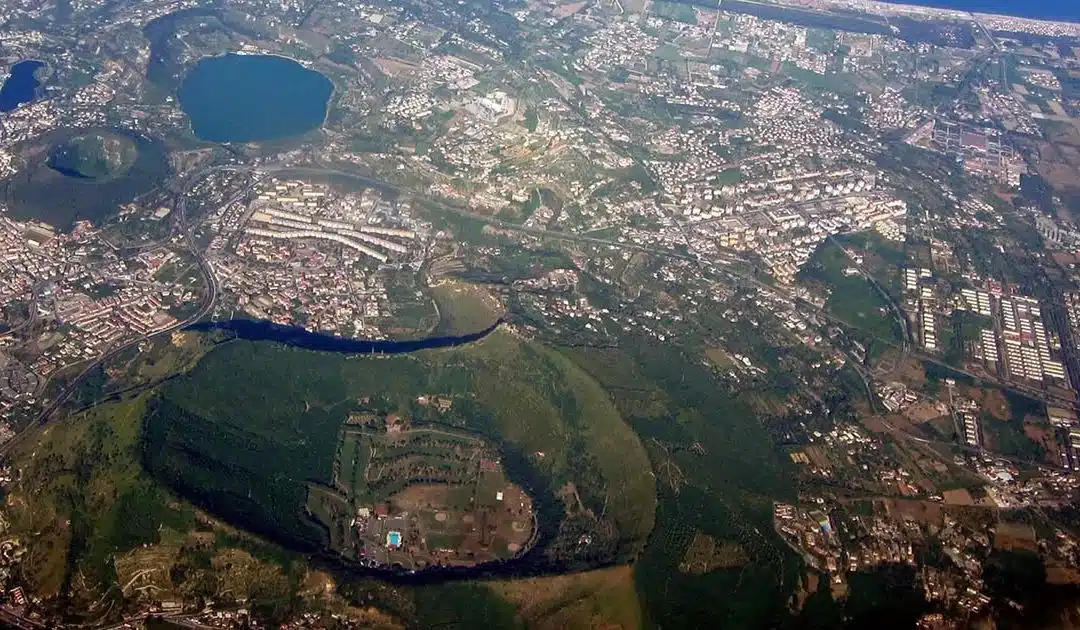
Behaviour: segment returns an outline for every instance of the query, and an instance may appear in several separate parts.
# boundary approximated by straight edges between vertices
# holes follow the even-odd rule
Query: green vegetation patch
[[[716,175],[716,184],[720,186],[738,184],[744,180],[744,174],[739,168],[730,168],[722,171]]]
[[[12,216],[19,220],[35,219],[43,221],[58,229],[67,230],[77,220],[89,220],[99,225],[115,216],[119,207],[157,188],[169,174],[167,151],[162,143],[136,133],[110,129],[80,130],[59,130],[47,135],[27,146],[21,153],[27,164],[10,181],[5,191],[5,201]]]
[[[452,583],[419,589],[416,595],[416,607],[420,627],[458,629],[485,628],[495,630],[523,629],[524,625],[517,619],[515,607],[501,598],[489,588],[481,583]]]
[[[689,24],[697,24],[697,18],[695,10],[693,6],[688,4],[658,1],[652,4],[652,8],[653,14],[660,18],[672,20]]]
[[[335,485],[359,503],[385,502],[395,493],[413,484],[430,483],[453,485],[466,484],[474,481],[479,473],[480,460],[486,446],[484,441],[461,433],[435,428],[419,428],[396,434],[350,426],[344,430],[338,457],[339,473]]]
[[[438,308],[439,323],[435,333],[443,335],[468,335],[484,330],[496,323],[504,310],[498,300],[482,287],[466,283],[451,281],[445,281],[430,290]]]
[[[901,340],[901,330],[887,300],[875,286],[859,272],[841,248],[831,242],[825,242],[817,250],[811,260],[798,275],[800,280],[822,283],[832,289],[826,304],[826,310],[850,325],[878,338],[897,342]]]
[[[60,173],[72,177],[96,180],[106,180],[121,176],[131,168],[138,156],[138,150],[135,142],[129,136],[109,133],[94,133],[75,137],[55,149],[49,159],[49,166]]]
[[[677,346],[628,335],[616,349],[563,349],[565,354],[599,380],[645,442],[657,479],[659,499],[655,528],[642,558],[635,565],[636,584],[650,619],[659,627],[767,627],[779,625],[779,616],[799,562],[772,531],[773,500],[793,500],[795,492],[780,454],[773,447],[767,431],[747,404],[718,388],[709,367],[703,365],[699,354],[687,354]],[[696,538],[707,536],[740,550],[738,567],[720,568],[701,574],[681,570]]]
[[[169,382],[148,415],[143,462],[162,481],[231,522],[310,549],[329,545],[328,533],[305,514],[310,483],[334,487],[334,459],[339,457],[338,484],[358,491],[358,460],[363,457],[364,443],[338,448],[340,430],[352,413],[400,414],[415,426],[445,425],[479,433],[499,449],[511,480],[524,486],[538,503],[554,504],[554,489],[573,482],[591,511],[599,548],[608,559],[628,557],[640,549],[652,526],[656,490],[645,450],[596,382],[562,355],[498,330],[480,342],[458,349],[383,357],[320,354],[266,343],[230,342],[209,353],[191,373]],[[563,515],[540,504],[541,525],[556,528]],[[441,396],[454,401],[448,410],[418,403],[420,396]],[[391,488],[367,488],[380,495]]]
[[[1004,455],[1028,461],[1041,461],[1045,456],[1045,451],[1043,447],[1027,435],[1024,428],[1024,423],[1022,419],[1013,419],[1005,421],[996,418],[985,412],[982,416],[982,428],[986,435],[988,444],[993,450]]]
[[[75,415],[42,431],[35,439],[25,441],[12,456],[22,473],[5,500],[12,533],[21,536],[29,551],[23,566],[30,591],[44,597],[59,595],[72,601],[74,608],[101,615],[110,601],[120,593],[105,591],[117,582],[112,555],[158,541],[164,530],[188,530],[195,520],[192,511],[173,505],[159,486],[143,473],[138,458],[141,419],[146,403],[146,396],[99,406]]]

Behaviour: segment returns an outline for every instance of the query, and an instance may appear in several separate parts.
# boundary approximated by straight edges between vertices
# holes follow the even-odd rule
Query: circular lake
[[[227,54],[223,56],[203,59],[187,74],[179,90],[179,103],[189,117],[196,136],[205,141],[239,143],[274,140],[300,135],[321,126],[325,118],[329,99],[333,90],[333,83],[321,73],[309,69],[290,59],[275,56]]]
[[[0,88],[0,112],[8,112],[12,111],[22,104],[30,102],[37,98],[40,85],[38,79],[38,70],[45,67],[46,63],[36,60],[25,60],[17,63],[11,68],[10,75]]]

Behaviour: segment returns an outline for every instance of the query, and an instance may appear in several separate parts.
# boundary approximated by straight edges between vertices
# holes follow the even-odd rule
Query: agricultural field
[[[104,571],[105,560],[116,550],[157,540],[160,523],[180,529],[192,520],[189,512],[171,506],[166,495],[144,475],[133,452],[137,447],[141,415],[146,403],[145,396],[88,410],[44,430],[41,434],[21,444],[13,459],[22,463],[22,475],[5,500],[12,533],[26,533],[27,556],[22,568],[33,592],[49,597],[77,591],[79,596],[99,598],[102,594],[73,588],[72,578],[80,573],[97,575]],[[86,614],[106,614],[108,610],[99,606]]]
[[[715,621],[738,626],[776,623],[803,566],[771,532],[772,499],[794,496],[783,453],[776,452],[749,402],[719,390],[700,352],[629,336],[616,348],[544,346],[501,328],[480,342],[457,348],[383,357],[317,353],[266,343],[235,341],[216,345],[191,371],[168,380],[142,401],[132,418],[145,417],[142,433],[132,433],[133,455],[153,476],[151,487],[230,525],[260,533],[293,549],[335,550],[355,562],[378,561],[409,567],[475,563],[521,556],[524,565],[571,570],[634,558],[634,565],[547,578],[398,589],[412,603],[399,613],[406,623],[430,621],[465,627],[471,618],[488,627],[640,627],[646,619],[664,625],[693,627]],[[150,565],[172,563],[202,581],[224,544],[203,550],[182,526],[158,538],[149,551],[128,553],[117,567],[131,597],[139,587],[190,589],[195,586],[172,586]],[[360,508],[386,507],[385,519],[369,518],[362,531],[354,525]],[[452,592],[462,597],[460,607],[428,600]],[[385,547],[390,532],[400,535],[396,550]],[[273,585],[273,570],[252,569]],[[731,594],[723,599],[706,595],[720,590]]]
[[[443,485],[416,485],[390,498],[391,514],[405,514],[402,549],[388,552],[388,561],[419,568],[430,565],[469,565],[514,558],[527,551],[534,540],[535,530],[531,500],[519,487],[508,482],[500,471],[483,474],[479,484],[472,488],[459,488]],[[383,537],[379,529],[367,538],[381,545]]]
[[[148,347],[144,348],[122,367],[126,372],[117,379],[127,385],[157,382],[191,369],[213,347],[215,339],[211,336],[197,334],[188,332],[176,331],[168,337],[146,342]]]
[[[461,485],[473,485],[478,477],[482,461],[492,458],[497,459],[497,453],[491,451],[485,452],[485,442],[481,439],[456,431],[424,427],[414,428],[396,433],[382,433],[346,426],[343,433],[337,461],[337,474],[334,485],[342,490],[357,504],[383,502],[394,493],[418,483]]]
[[[527,551],[536,533],[531,497],[506,478],[497,454],[483,439],[456,430],[422,427],[402,430],[398,418],[391,424],[382,419],[382,432],[348,423],[343,430],[335,467],[334,490],[314,483],[308,489],[307,511],[329,529],[331,548],[349,559],[384,565],[395,563],[412,569],[435,565],[468,565],[511,558]],[[374,415],[366,413],[351,415],[350,420],[369,421]],[[394,531],[400,536],[399,544],[390,545],[387,537]]]
[[[776,602],[785,602],[803,566],[771,533],[771,500],[795,494],[785,475],[783,454],[772,451],[767,433],[748,404],[719,390],[700,354],[634,337],[609,349],[545,346],[500,329],[479,342],[458,348],[382,357],[323,354],[266,343],[235,341],[216,345],[191,371],[165,381],[132,409],[128,461],[165,504],[180,506],[186,525],[156,530],[149,548],[121,551],[116,564],[125,598],[154,589],[186,595],[219,592],[229,563],[248,568],[230,580],[247,589],[246,574],[272,592],[290,572],[227,555],[236,545],[217,531],[209,543],[192,523],[192,511],[298,549],[335,550],[355,562],[397,563],[403,567],[474,563],[518,557],[523,566],[557,567],[567,576],[391,589],[410,604],[394,609],[403,623],[443,623],[455,627],[569,627],[641,627],[646,619],[674,626],[723,621],[736,625],[778,622]],[[575,574],[574,569],[634,558],[633,565]],[[361,508],[374,509],[385,505],[386,518],[367,517],[363,530],[355,526]],[[78,437],[61,448],[76,452],[93,423],[80,423]],[[123,405],[100,411],[116,428]],[[153,567],[160,565],[185,578],[175,583]],[[399,535],[397,549],[385,547],[392,531]],[[367,597],[342,585],[341,592]],[[730,597],[706,596],[720,589]]]

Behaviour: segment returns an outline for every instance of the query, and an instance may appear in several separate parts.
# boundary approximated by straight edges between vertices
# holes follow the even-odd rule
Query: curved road
[[[206,167],[189,176],[178,194],[176,206],[179,227],[183,232],[187,248],[196,261],[208,290],[198,311],[191,316],[164,329],[131,340],[110,350],[92,362],[37,416],[36,420],[14,438],[0,447],[0,455],[5,455],[33,428],[46,424],[52,416],[75,392],[81,384],[97,367],[144,340],[173,332],[201,319],[210,313],[218,298],[219,286],[211,266],[195,243],[194,234],[199,222],[189,222],[187,215],[187,193],[200,181],[214,172],[229,171],[268,173],[287,171],[346,176],[371,181],[373,185],[380,185],[402,193],[397,187],[375,181],[358,174],[331,168],[292,167],[273,165],[256,166],[236,164],[225,164]],[[437,206],[441,210],[467,218],[485,222],[505,229],[542,237],[629,249],[670,257],[697,261],[724,275],[732,276],[769,291],[778,293],[790,299],[797,299],[781,288],[763,283],[756,278],[728,267],[723,267],[715,261],[707,261],[672,250],[523,226],[519,224],[503,221],[488,215],[477,214],[434,198],[409,195]],[[887,299],[899,321],[903,332],[903,340],[899,347],[905,355],[915,354],[917,358],[938,363],[937,359],[911,350],[911,333],[902,312],[886,291],[856,264],[859,269]],[[848,324],[829,313],[807,304],[813,312],[837,323]],[[35,286],[33,308],[35,315],[37,286]],[[732,256],[728,261],[743,261],[737,256]],[[846,255],[851,256],[847,250],[840,246]],[[887,343],[896,344],[890,340],[881,339]]]
[[[195,243],[193,235],[199,223],[187,219],[187,193],[199,182],[214,172],[231,171],[266,173],[290,171],[347,176],[355,178],[368,179],[355,173],[326,168],[303,168],[269,165],[260,167],[236,164],[226,164],[206,167],[190,175],[179,192],[175,208],[178,215],[178,224],[183,233],[187,248],[195,259],[207,287],[207,292],[198,311],[191,316],[158,331],[132,339],[107,351],[87,365],[38,415],[29,425],[0,447],[0,456],[8,455],[33,429],[43,426],[49,422],[55,412],[75,394],[81,384],[101,365],[145,340],[173,332],[198,321],[210,313],[218,298],[219,286],[211,266]],[[468,218],[484,221],[506,229],[565,240],[634,249],[668,256],[687,257],[673,251],[547,230],[540,228],[531,228],[499,220],[489,216],[476,214],[431,198],[423,198],[441,209]],[[33,311],[36,317],[36,297],[37,287],[35,285]]]
[[[392,184],[356,173],[325,167],[292,167],[269,165],[254,167],[232,166],[230,170],[247,170],[264,173],[285,172],[307,173],[319,175],[335,175],[367,182],[372,186],[395,192],[404,197],[409,197],[437,207],[439,210],[462,217],[486,223],[511,231],[559,240],[609,246],[687,260],[695,260],[694,256],[687,255],[671,249],[593,237],[572,233],[527,226],[517,223],[505,221],[490,215],[471,212],[465,208],[450,203],[440,198],[414,193]],[[732,252],[728,251],[723,253],[727,262],[748,262]]]
[[[203,302],[194,314],[165,328],[130,340],[109,350],[86,366],[38,415],[32,422],[9,441],[0,446],[0,456],[7,456],[33,429],[46,425],[57,410],[72,397],[83,382],[98,367],[132,347],[146,340],[174,332],[200,320],[211,311],[218,297],[219,287],[211,266],[199,250],[194,240],[195,223],[186,224],[186,193],[200,180],[212,172],[234,168],[229,166],[219,166],[203,169],[190,177],[181,191],[177,207],[180,227],[184,232],[187,248],[194,257],[203,276],[207,289]]]
[[[33,326],[37,319],[38,311],[38,294],[47,281],[40,281],[31,286],[30,297],[30,311],[27,320],[1,334],[0,339],[3,339],[12,336],[26,328]]]

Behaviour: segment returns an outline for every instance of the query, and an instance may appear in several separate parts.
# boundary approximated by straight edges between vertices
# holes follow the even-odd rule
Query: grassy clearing
[[[713,348],[707,348],[704,350],[704,354],[710,362],[718,368],[723,369],[730,369],[735,367],[735,363],[723,348]]]
[[[140,547],[119,555],[114,560],[118,583],[125,596],[131,596],[139,590],[147,590],[152,592],[152,596],[164,599],[179,595],[170,577],[170,570],[174,565],[180,553],[180,544],[160,544],[147,547]]]
[[[168,339],[162,339],[156,342],[152,351],[139,354],[129,367],[129,371],[140,382],[156,381],[192,369],[212,345],[206,337],[192,333],[176,332]]]
[[[876,337],[897,342],[901,340],[901,330],[888,302],[868,280],[854,270],[848,258],[840,248],[831,242],[825,242],[815,253],[811,260],[800,274],[800,280],[818,282],[828,286],[831,290],[825,309],[850,325]]]
[[[333,485],[340,488],[347,493],[351,493],[359,480],[356,472],[364,470],[357,465],[357,459],[359,440],[344,436],[338,451],[337,462],[338,467],[336,477],[333,481]]]
[[[597,628],[631,630],[643,627],[643,617],[634,582],[633,568],[629,565],[551,577],[503,581],[488,583],[488,587],[500,597],[515,606],[518,616],[528,628],[539,630],[560,630],[564,628]]]
[[[353,482],[347,486],[338,486],[357,504],[384,501],[391,495],[414,483],[439,483],[451,485],[469,484],[475,479],[481,454],[486,446],[484,441],[471,435],[443,429],[437,430],[420,428],[389,436],[380,429],[362,429],[350,427],[344,431],[338,457],[346,468],[353,471]]]
[[[505,312],[498,300],[482,287],[466,283],[453,281],[446,281],[430,289],[438,307],[440,319],[436,333],[442,335],[465,335],[483,330],[494,324]]]
[[[327,527],[329,536],[329,544],[332,549],[344,549],[352,539],[348,526],[351,517],[355,516],[355,510],[343,496],[331,489],[313,484],[309,486],[306,508],[311,516]]]
[[[652,7],[654,15],[664,19],[668,19],[689,24],[697,24],[697,19],[694,7],[690,5],[678,3],[657,1],[653,3]]]

